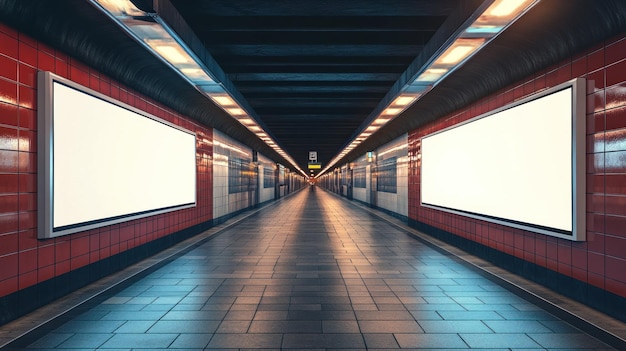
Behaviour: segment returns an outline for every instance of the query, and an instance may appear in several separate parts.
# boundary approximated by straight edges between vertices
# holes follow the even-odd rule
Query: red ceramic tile
[[[607,278],[612,279],[617,281],[626,282],[626,275],[624,271],[624,267],[626,267],[626,260],[619,258],[606,255],[605,260],[605,273]]]
[[[16,194],[0,194],[0,214],[9,213],[14,213],[18,212],[18,204],[19,196]]]
[[[586,216],[586,226],[588,231],[603,233],[605,228],[605,221],[604,214],[594,213],[587,213]]]
[[[18,109],[16,104],[12,104],[4,102],[2,98],[0,98],[0,124],[11,126],[18,126],[18,112],[17,114]]]
[[[607,66],[613,64],[626,58],[626,38],[623,38],[615,42],[610,43],[606,46],[605,53],[605,61]]]
[[[30,174],[25,174],[13,175],[17,177],[18,181],[18,188],[19,192],[24,193],[31,193],[36,192],[37,188],[37,179],[36,174],[32,174],[28,173]]]
[[[18,191],[18,175],[16,174],[0,174],[0,194],[13,193],[17,193]]]
[[[605,209],[604,210],[605,202],[604,204],[605,199],[604,194],[587,194],[586,200],[587,212],[604,213]]]
[[[557,80],[558,84],[564,83],[572,78],[572,72],[571,65],[572,64],[568,63],[567,64],[558,68],[556,74],[557,72]]]
[[[3,280],[0,280],[0,297],[8,295],[17,291],[18,289],[18,280],[17,276],[12,278],[7,279]]]
[[[571,74],[572,78],[584,77],[587,73],[587,60],[586,56],[584,56],[573,61],[571,67]]]
[[[54,246],[55,250],[55,258],[56,262],[64,261],[70,259],[71,255],[70,242],[68,241],[61,241],[63,242],[59,242]]]
[[[0,32],[0,52],[7,56],[15,58],[19,57],[18,56],[18,48],[19,46],[17,38],[12,36],[7,35],[5,32]]]
[[[39,246],[39,241],[38,243],[36,229],[30,229],[32,230],[20,231],[18,234],[19,244],[19,250],[26,250],[36,248]]]
[[[19,172],[24,173],[37,173],[37,153],[22,152],[18,152],[18,158]]]
[[[0,271],[0,281],[17,276],[18,274],[18,254],[9,254],[11,255],[0,256],[0,267],[3,267]]]
[[[577,267],[572,267],[572,269],[571,273],[573,278],[583,282],[587,282],[587,276],[588,274],[586,269],[582,269]]]
[[[18,255],[19,257],[19,274],[21,275],[24,273],[34,271],[38,268],[38,254],[36,249],[20,251]]]
[[[29,130],[20,130],[18,139],[18,147],[19,151],[26,152],[37,152],[37,136],[36,132]]]
[[[604,90],[606,85],[605,80],[605,70],[599,70],[594,72],[588,73],[586,78],[587,88],[587,94],[593,94],[598,92]]]
[[[37,49],[25,42],[20,41],[19,46],[19,61],[24,64],[34,67],[37,67]]]
[[[34,285],[37,284],[38,280],[38,275],[37,271],[30,271],[30,272],[22,274],[20,274],[19,279],[19,288],[20,290]]]
[[[0,235],[0,256],[1,256],[18,252],[19,237],[17,232],[12,233]]]
[[[0,172],[7,173],[17,173],[19,169],[19,156],[17,151],[1,150],[0,148]]]
[[[29,87],[35,88],[37,83],[37,73],[36,68],[20,63],[18,67],[19,83],[25,85]]]
[[[572,265],[572,250],[571,245],[567,244],[560,244],[558,245],[557,246],[557,250],[558,254],[557,258],[560,263],[567,265]]]
[[[55,61],[55,68],[54,73],[64,78],[68,78],[69,80],[69,66],[67,61],[64,61],[57,58]]]
[[[594,154],[588,154],[587,157],[587,173],[591,174],[598,173],[603,173],[605,168],[605,158],[606,154],[604,153],[596,153]]]
[[[588,268],[589,272],[603,276],[604,276],[605,272],[605,257],[603,254],[599,254],[594,252],[588,252],[587,256]]]
[[[605,93],[603,89],[599,91],[587,96],[586,114],[590,114],[597,113],[597,112],[604,111],[606,107],[605,104]]]
[[[29,229],[36,228],[37,224],[37,212],[33,211],[29,211],[31,212],[20,212],[19,215],[19,230],[27,230]]]
[[[99,249],[98,251],[90,252],[88,255],[89,259],[89,263],[93,263],[99,261],[100,259]]]
[[[605,152],[605,132],[593,134],[591,135],[587,135],[586,142],[586,152],[589,154]]]
[[[38,248],[38,264],[39,268],[51,266],[60,260],[56,255],[56,250],[55,246],[49,245],[47,246],[42,246]]]
[[[89,84],[89,74],[84,70],[82,70],[74,64],[73,63],[70,67],[70,73],[69,71],[70,79],[73,81],[79,84],[84,86],[88,86]]]
[[[9,213],[7,214],[0,214],[0,234],[4,234],[13,233],[18,231],[18,218],[19,218],[17,213]]]
[[[55,271],[54,273],[56,277],[66,273],[70,272],[71,268],[71,263],[69,259],[62,261],[57,261],[55,265],[54,264]]]
[[[626,237],[626,216],[622,216],[606,215],[605,218],[605,227],[606,225],[605,233],[622,237]],[[608,245],[609,245],[607,240],[607,251],[609,250]],[[608,241],[608,236],[607,239]],[[626,250],[625,253],[626,255]]]
[[[18,150],[18,130],[15,128],[6,127],[0,126],[0,150]]]
[[[615,85],[606,88],[605,93],[606,109],[608,110],[624,106],[626,106],[626,82],[622,82]]]
[[[616,195],[626,195],[626,174],[608,174],[604,177],[606,184],[606,193]]]
[[[32,130],[36,130],[36,115],[34,110],[20,107],[18,109],[19,123],[19,127],[22,128]]]
[[[43,282],[52,278],[55,276],[55,266],[45,266],[47,267],[42,267],[37,270],[38,276],[37,278],[39,283]]]
[[[626,106],[621,106],[621,107],[610,109],[605,111],[606,125],[606,130],[608,131],[610,130],[626,128]]]
[[[55,68],[55,59],[53,55],[44,51],[40,50],[39,52],[38,50],[38,69],[44,71],[54,72]]]
[[[587,68],[589,72],[590,72],[603,68],[605,65],[605,50],[606,49],[603,48],[591,53],[587,56]]]
[[[13,82],[2,79],[0,79],[0,102],[2,102],[14,105],[18,105],[18,98],[17,91],[18,91],[16,82]]]
[[[89,251],[89,237],[74,237],[71,241],[71,253],[72,257],[78,256],[80,255],[87,254]]]
[[[605,285],[605,280],[603,275],[594,274],[588,272],[587,277],[587,282],[592,285],[598,287],[602,289],[604,289]]]
[[[606,290],[610,292],[619,296],[626,297],[626,283],[623,282],[623,280],[621,281],[610,279],[606,279],[605,282],[605,286]]]
[[[604,171],[607,173],[626,173],[626,151],[616,151],[610,152],[605,153],[604,162]]]
[[[626,216],[626,196],[609,195],[605,197],[606,213],[613,215]]]
[[[572,266],[587,271],[587,250],[581,249],[573,249],[571,253],[572,262]]]
[[[12,58],[0,55],[0,77],[8,80],[16,82],[18,79],[18,64],[16,60]]]
[[[614,151],[626,151],[626,128],[622,129],[611,130],[606,132],[604,138],[605,147],[605,151],[609,152]]]
[[[36,109],[36,98],[35,89],[26,86],[20,85],[18,91],[19,96],[18,101],[18,106],[29,109]]]
[[[626,82],[626,60],[623,60],[616,63],[606,67],[606,84],[607,88],[608,88],[616,84],[620,84]]]

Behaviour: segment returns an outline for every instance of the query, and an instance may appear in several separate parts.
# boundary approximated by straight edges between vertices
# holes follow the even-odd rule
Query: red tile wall
[[[4,296],[70,271],[189,227],[212,219],[212,130],[201,126],[152,100],[132,91],[76,60],[50,48],[0,23],[0,297]],[[49,71],[197,133],[197,207],[100,228],[81,233],[45,240],[37,240],[37,137],[36,74],[38,70]]]
[[[508,87],[473,104],[409,133],[409,156],[411,161],[409,181],[409,218],[428,224],[587,283],[626,298],[626,35],[621,35],[567,59],[554,66],[539,72],[514,85]],[[426,208],[420,206],[420,137],[477,116],[537,92],[577,77],[587,78],[587,242],[575,242],[537,234]]]

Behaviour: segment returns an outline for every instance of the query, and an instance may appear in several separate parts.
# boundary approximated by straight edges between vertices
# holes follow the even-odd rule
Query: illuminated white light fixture
[[[93,5],[112,19],[124,30],[156,56],[173,69],[199,91],[207,96],[227,113],[237,120],[252,132],[258,135],[263,130],[248,113],[215,78],[213,74],[166,23],[157,14],[146,12],[138,8],[129,0],[89,0]],[[305,177],[309,176],[270,138],[261,139],[276,151],[288,161]]]
[[[410,79],[408,84],[401,89],[399,95],[378,114],[377,118],[366,127],[364,132],[358,136],[360,142],[368,138],[373,130],[377,130],[397,116],[427,93],[453,71],[457,69],[472,56],[541,0],[495,0],[481,13],[475,13],[473,22],[463,28],[459,28],[456,35],[444,46],[440,52],[435,54],[428,63],[421,68],[414,78]],[[333,158],[326,167],[316,177],[321,176],[343,158],[350,150],[346,147],[343,151]],[[373,125],[376,129],[370,129]]]

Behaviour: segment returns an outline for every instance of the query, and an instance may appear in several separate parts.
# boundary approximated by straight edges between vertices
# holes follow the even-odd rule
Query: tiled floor
[[[275,205],[267,207],[174,259],[122,290],[110,292],[95,305],[70,312],[76,315],[63,323],[58,321],[48,324],[48,332],[36,339],[28,335],[10,345],[35,350],[107,350],[290,349],[434,349],[543,350],[612,349],[606,345],[484,277],[474,268],[415,239],[402,230],[349,203],[314,187],[296,194]]]

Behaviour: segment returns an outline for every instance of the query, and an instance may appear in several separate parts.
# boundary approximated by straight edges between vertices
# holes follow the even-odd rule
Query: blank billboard
[[[491,112],[454,127],[423,137],[421,145],[421,199],[422,205],[536,232],[576,240],[584,240],[585,235],[584,154],[585,139],[584,80],[578,79]]]
[[[40,159],[39,238],[49,238],[184,208],[196,206],[196,149],[195,134],[98,93],[46,72],[41,72],[39,79],[39,154]]]

